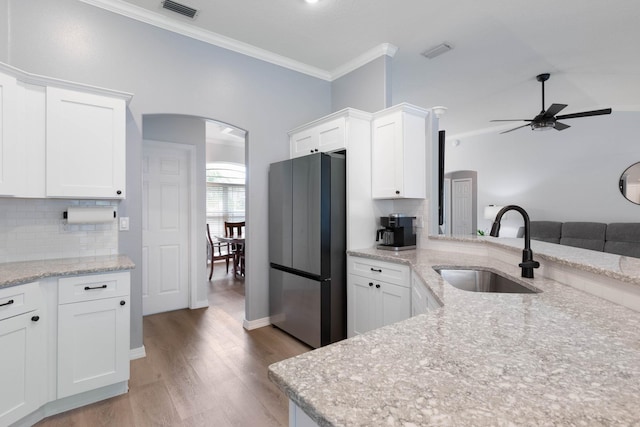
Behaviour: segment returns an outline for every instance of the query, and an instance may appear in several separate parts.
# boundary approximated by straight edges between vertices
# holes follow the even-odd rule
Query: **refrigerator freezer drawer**
[[[270,303],[271,323],[281,329],[316,349],[322,345],[321,332],[322,321],[321,317],[322,301],[321,295],[322,287],[322,282],[299,276],[279,270],[270,268]]]

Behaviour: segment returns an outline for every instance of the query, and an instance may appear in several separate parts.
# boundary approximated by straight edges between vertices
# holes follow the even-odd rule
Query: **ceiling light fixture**
[[[434,47],[423,52],[422,55],[429,59],[432,59],[436,57],[453,49],[453,46],[449,43],[441,43],[441,44]]]
[[[319,0],[305,0],[305,2],[309,4],[313,4],[318,3]]]

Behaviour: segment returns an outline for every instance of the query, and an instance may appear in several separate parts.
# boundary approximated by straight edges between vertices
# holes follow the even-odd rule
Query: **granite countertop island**
[[[35,281],[49,277],[55,277],[87,274],[134,269],[135,265],[130,258],[125,255],[108,255],[106,256],[99,256],[68,258],[2,263],[0,265],[0,288],[12,286]]]
[[[520,279],[518,266],[482,256],[421,249],[396,254],[373,249],[349,252],[353,255],[408,264],[427,284],[442,308],[301,355],[269,366],[269,378],[319,426],[384,426],[583,425],[587,426],[636,425],[640,423],[640,313],[545,278]],[[433,270],[433,266],[484,267],[505,273],[543,291],[536,294],[500,294],[467,292],[450,286]]]

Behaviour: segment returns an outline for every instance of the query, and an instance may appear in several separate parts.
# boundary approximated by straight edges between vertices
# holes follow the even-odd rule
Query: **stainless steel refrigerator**
[[[270,268],[269,283],[270,317],[272,324],[315,348],[346,338],[346,168],[344,155],[318,153],[272,164],[269,171],[269,254]]]

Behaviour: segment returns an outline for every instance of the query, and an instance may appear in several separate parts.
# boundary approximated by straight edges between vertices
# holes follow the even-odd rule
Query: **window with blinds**
[[[210,164],[207,170],[206,177],[206,210],[207,222],[210,226],[212,235],[224,235],[224,221],[231,221],[236,222],[245,220],[245,178],[246,174],[244,165],[225,163]]]

